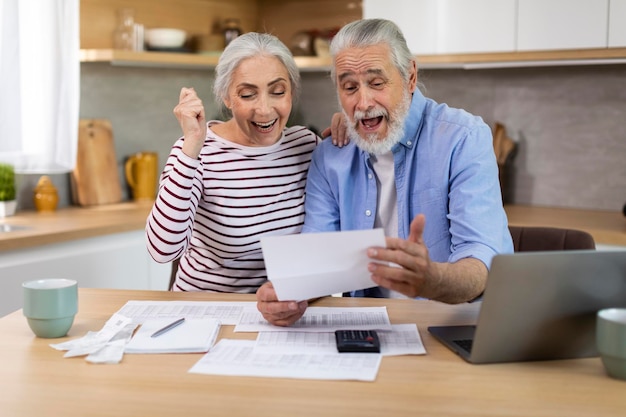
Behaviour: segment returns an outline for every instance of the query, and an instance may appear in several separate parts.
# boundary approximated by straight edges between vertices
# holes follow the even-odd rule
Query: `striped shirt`
[[[218,122],[210,121],[205,142],[198,159],[192,159],[181,152],[184,138],[180,138],[173,146],[160,179],[158,195],[146,223],[147,248],[154,260],[165,263],[181,257],[173,291],[198,291],[254,293],[267,279],[260,243],[261,236],[294,234],[300,232],[304,218],[305,183],[312,153],[320,139],[312,132],[301,126],[286,128],[276,144],[266,147],[251,147],[239,145],[218,136],[210,129],[210,125]]]

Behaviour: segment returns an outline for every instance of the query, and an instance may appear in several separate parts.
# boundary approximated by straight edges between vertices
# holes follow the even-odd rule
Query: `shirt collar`
[[[396,150],[398,146],[402,145],[408,148],[416,146],[419,131],[423,123],[423,115],[426,105],[426,99],[420,91],[417,88],[413,93],[409,110],[404,125],[404,130],[405,134],[398,144],[394,145],[392,150]]]

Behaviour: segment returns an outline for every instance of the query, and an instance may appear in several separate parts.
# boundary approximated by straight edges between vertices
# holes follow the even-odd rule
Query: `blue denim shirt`
[[[410,223],[417,214],[424,213],[426,220],[423,237],[431,258],[434,262],[453,262],[469,257],[479,259],[489,268],[494,254],[513,252],[513,246],[506,215],[502,204],[497,165],[494,152],[491,131],[482,119],[463,110],[451,108],[425,97],[417,89],[413,95],[409,113],[405,122],[405,134],[403,139],[393,147],[398,216],[398,236],[404,239],[408,237]],[[313,232],[370,229],[374,226],[378,189],[369,154],[360,150],[353,142],[341,148],[326,140],[317,147],[313,154],[306,187],[304,232]]]

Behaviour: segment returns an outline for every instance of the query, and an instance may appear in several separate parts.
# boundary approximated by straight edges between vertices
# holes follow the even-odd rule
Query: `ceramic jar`
[[[56,210],[59,198],[57,190],[49,177],[44,175],[39,180],[34,190],[34,203],[38,212],[52,212]]]

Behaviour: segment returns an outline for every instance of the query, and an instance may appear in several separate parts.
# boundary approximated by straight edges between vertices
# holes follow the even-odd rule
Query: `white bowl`
[[[145,40],[148,46],[152,48],[178,48],[184,45],[186,38],[186,32],[183,30],[171,28],[155,28],[145,30]]]

